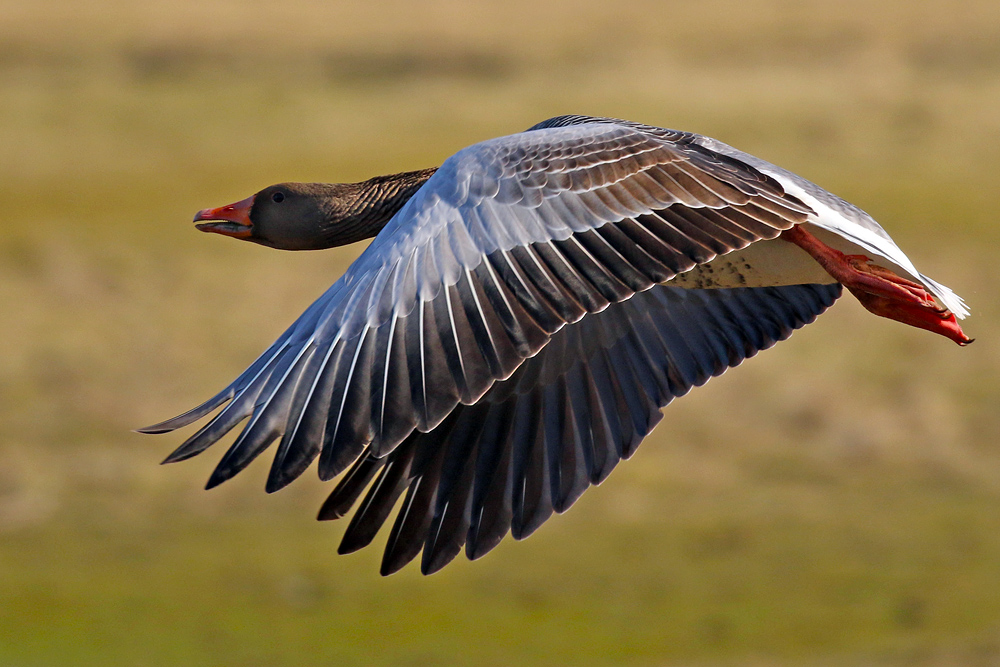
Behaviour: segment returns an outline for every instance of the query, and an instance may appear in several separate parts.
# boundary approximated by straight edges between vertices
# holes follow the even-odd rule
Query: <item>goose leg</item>
[[[902,277],[887,269],[873,264],[871,259],[864,255],[847,255],[825,244],[812,234],[798,225],[782,232],[781,238],[797,245],[811,255],[828,273],[845,287],[872,313],[945,336],[962,346],[972,342],[963,332],[954,314],[946,308],[939,306],[921,284]]]

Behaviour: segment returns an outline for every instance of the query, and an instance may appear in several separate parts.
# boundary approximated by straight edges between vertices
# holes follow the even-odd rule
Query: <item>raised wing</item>
[[[497,382],[509,377],[563,327],[607,308],[716,256],[778,234],[809,216],[810,209],[757,169],[699,145],[695,135],[608,123],[589,123],[569,127],[541,129],[473,145],[450,158],[405,205],[349,270],[228,388],[191,412],[144,430],[161,433],[191,423],[224,405],[223,409],[166,460],[177,461],[200,453],[245,419],[249,420],[208,481],[209,488],[236,474],[276,439],[281,438],[266,487],[273,492],[299,475],[318,455],[321,478],[335,477],[365,451],[382,458],[413,433],[432,433],[460,404],[473,405]]]

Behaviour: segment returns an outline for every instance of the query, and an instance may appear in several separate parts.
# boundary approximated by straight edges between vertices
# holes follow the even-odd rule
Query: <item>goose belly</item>
[[[836,282],[810,255],[792,243],[778,238],[756,242],[743,249],[733,251],[681,274],[665,284],[690,289],[702,289],[748,287],[762,287],[803,284],[828,284]]]

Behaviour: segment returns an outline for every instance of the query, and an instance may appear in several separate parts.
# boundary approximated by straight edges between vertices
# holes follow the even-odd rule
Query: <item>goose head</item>
[[[335,247],[374,237],[403,205],[433,173],[434,168],[420,171],[381,176],[359,183],[283,183],[270,186],[243,200],[222,207],[202,209],[194,217],[197,229],[284,250],[311,250]]]

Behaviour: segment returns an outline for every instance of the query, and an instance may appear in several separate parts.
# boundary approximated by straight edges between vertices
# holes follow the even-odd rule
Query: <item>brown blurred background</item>
[[[1000,5],[994,0],[571,2],[230,2],[207,0],[164,3],[0,0],[0,551],[0,664],[9,665],[606,665],[982,665],[1000,663],[1000,366],[996,212],[1000,161]],[[429,579],[411,567],[386,580],[377,575],[380,546],[344,558],[334,554],[343,526],[312,520],[328,489],[310,473],[277,495],[263,494],[264,461],[212,493],[200,490],[222,449],[173,467],[157,466],[184,436],[140,437],[130,429],[176,414],[222,388],[343,271],[359,247],[309,254],[284,253],[196,233],[189,221],[197,209],[229,203],[280,180],[343,181],[434,165],[471,142],[518,131],[561,112],[608,115],[708,134],[796,171],[865,208],[881,221],[924,272],[954,288],[973,308],[966,330],[979,341],[966,350],[933,335],[870,316],[849,297],[792,339],[678,402],[632,460],[523,544],[509,539],[481,562],[458,561]]]

